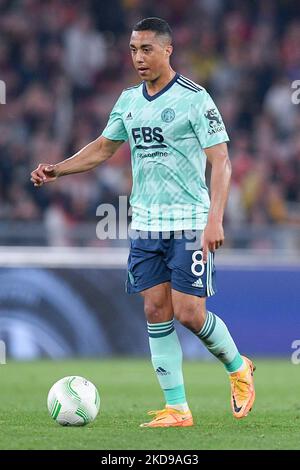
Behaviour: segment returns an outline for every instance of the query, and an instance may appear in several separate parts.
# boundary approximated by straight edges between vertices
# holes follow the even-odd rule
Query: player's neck
[[[150,96],[154,95],[159,92],[173,79],[176,74],[174,70],[170,68],[166,72],[161,74],[158,78],[152,81],[146,81],[146,85],[147,91]]]

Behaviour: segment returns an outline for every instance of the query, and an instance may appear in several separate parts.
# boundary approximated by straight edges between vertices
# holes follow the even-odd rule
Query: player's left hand
[[[202,243],[201,241],[203,252],[203,262],[206,263],[208,256],[208,251],[213,252],[223,245],[224,239],[224,231],[222,223],[218,222],[208,222],[203,232],[202,237]]]

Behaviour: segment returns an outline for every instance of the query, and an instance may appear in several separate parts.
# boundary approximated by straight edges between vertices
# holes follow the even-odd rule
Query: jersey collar
[[[143,95],[148,101],[152,101],[160,96],[172,87],[172,86],[176,81],[178,79],[179,75],[180,74],[176,73],[172,80],[163,88],[157,93],[153,95],[149,95],[147,91],[145,80],[143,83]]]

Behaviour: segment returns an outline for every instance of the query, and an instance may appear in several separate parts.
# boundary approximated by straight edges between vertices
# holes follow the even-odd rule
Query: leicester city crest
[[[161,118],[163,121],[168,123],[173,121],[175,117],[175,112],[174,110],[170,108],[166,108],[165,111],[164,109],[161,115]]]

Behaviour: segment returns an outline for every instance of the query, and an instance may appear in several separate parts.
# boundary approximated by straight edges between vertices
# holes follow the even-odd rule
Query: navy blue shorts
[[[170,282],[173,289],[185,293],[202,297],[208,297],[214,295],[216,291],[215,282],[214,254],[209,252],[207,264],[203,264],[203,254],[201,248],[201,231],[186,231],[170,232],[166,239],[164,232],[155,232],[156,240],[150,237],[151,232],[136,231],[141,236],[135,239],[131,239],[127,271],[126,292],[130,294],[139,292],[165,282]]]

